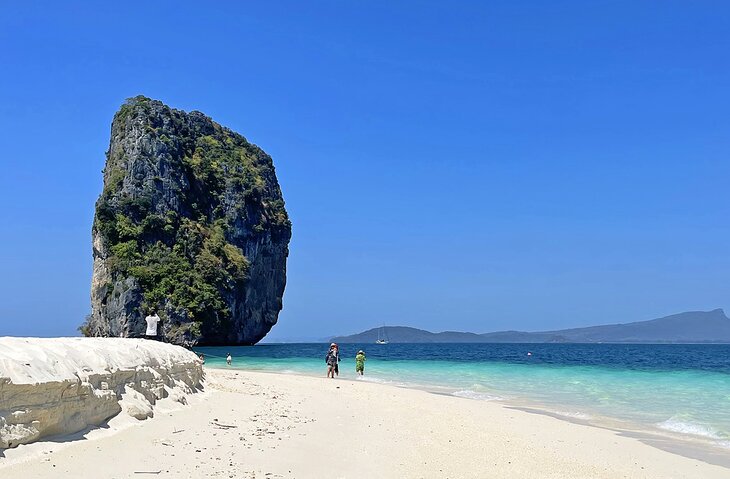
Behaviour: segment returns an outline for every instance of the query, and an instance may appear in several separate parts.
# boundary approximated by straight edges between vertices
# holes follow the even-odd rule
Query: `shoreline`
[[[574,424],[602,429],[635,439],[660,450],[721,467],[730,468],[730,448],[718,444],[719,440],[675,432],[659,428],[658,426],[601,415],[591,411],[591,414],[574,414],[556,411],[559,406],[555,404],[548,404],[522,397],[499,396],[486,393],[476,393],[477,397],[455,394],[462,390],[456,387],[430,384],[411,383],[406,381],[374,380],[367,377],[363,378],[343,376],[335,379],[341,381],[352,381],[403,389],[420,391],[451,398],[464,399],[481,403],[495,403],[506,408],[549,417]],[[208,370],[248,372],[287,376],[298,376],[310,378],[323,378],[323,376],[292,370],[273,370],[249,368],[240,368],[235,365],[229,367],[217,364],[213,366],[205,366]]]
[[[478,401],[399,386],[341,378],[335,380],[303,375],[205,367],[205,394],[192,394],[190,404],[115,431],[113,423],[104,436],[82,440],[38,443],[53,447],[53,452],[34,462],[26,453],[26,445],[10,451],[11,464],[0,458],[0,471],[9,476],[49,478],[54,477],[139,477],[144,471],[162,477],[345,477],[498,477],[595,478],[634,477],[719,478],[728,476],[730,469],[665,451],[618,432],[513,408],[495,401]]]
[[[727,450],[719,446],[711,446],[704,441],[681,437],[672,437],[667,434],[663,435],[652,431],[615,427],[601,424],[578,418],[574,418],[543,409],[526,407],[513,406],[505,404],[507,408],[538,415],[546,416],[579,425],[611,431],[621,436],[635,439],[647,445],[675,455],[730,469],[730,456]]]

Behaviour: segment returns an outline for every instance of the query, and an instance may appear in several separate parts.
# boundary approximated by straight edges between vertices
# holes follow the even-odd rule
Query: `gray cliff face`
[[[127,101],[114,118],[104,175],[104,189],[97,203],[92,238],[94,263],[91,292],[92,313],[81,331],[92,336],[141,336],[145,329],[144,318],[149,310],[156,309],[162,319],[162,332],[167,340],[180,344],[253,344],[263,338],[277,321],[286,281],[286,261],[291,228],[271,158],[239,135],[219,125],[201,113],[174,110],[157,101],[139,97]]]

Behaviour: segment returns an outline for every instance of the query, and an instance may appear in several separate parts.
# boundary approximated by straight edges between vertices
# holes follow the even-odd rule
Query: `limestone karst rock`
[[[86,335],[135,337],[144,334],[146,312],[155,308],[162,319],[161,330],[167,340],[179,344],[252,344],[262,339],[277,321],[286,281],[286,264],[291,228],[271,157],[240,135],[216,123],[200,112],[182,112],[145,97],[136,97],[127,101],[115,115],[112,124],[110,145],[104,170],[104,190],[97,201],[92,236],[94,262],[91,293],[92,313],[81,329]]]

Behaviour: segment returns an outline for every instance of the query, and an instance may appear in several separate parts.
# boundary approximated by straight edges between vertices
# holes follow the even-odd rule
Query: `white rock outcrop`
[[[201,390],[203,377],[202,364],[194,353],[178,346],[140,339],[108,338],[22,338],[0,337],[0,448],[8,448],[35,441],[44,437],[69,434],[102,424],[122,411],[138,419],[153,417],[155,404],[159,399],[168,398],[185,404],[187,395]]]

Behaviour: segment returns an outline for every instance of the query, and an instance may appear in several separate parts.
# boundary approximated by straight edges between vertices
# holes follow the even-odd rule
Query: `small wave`
[[[660,428],[669,431],[718,440],[728,439],[711,427],[706,425],[680,420],[673,417],[656,425]],[[730,442],[723,441],[729,445],[730,445]]]
[[[502,400],[503,398],[496,396],[478,392],[470,390],[459,390],[451,393],[453,396],[470,399],[491,401],[498,400]]]
[[[381,384],[391,384],[394,382],[392,381],[383,379],[371,376],[358,376],[357,375],[356,380]]]
[[[576,412],[564,411],[554,411],[554,413],[560,416],[584,420],[589,420],[594,417],[586,413],[575,411]]]

